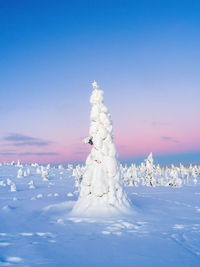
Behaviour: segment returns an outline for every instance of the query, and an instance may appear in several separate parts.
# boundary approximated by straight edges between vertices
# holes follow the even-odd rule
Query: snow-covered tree
[[[0,186],[5,187],[6,185],[2,179],[0,182]]]
[[[73,169],[72,176],[76,177],[75,178],[75,186],[78,187],[79,191],[80,189],[80,185],[82,181],[84,172],[85,172],[85,166],[80,166],[79,164]]]
[[[50,169],[50,168],[51,167],[49,163],[46,168],[47,170]]]
[[[179,170],[180,168],[180,174],[184,184],[186,183],[187,171],[185,167],[180,163]]]
[[[60,165],[58,165],[58,169],[63,169],[63,167],[60,163]]]
[[[169,186],[173,186],[180,187],[182,183],[182,181],[178,176],[178,172],[176,168],[174,168],[176,167],[172,165],[170,171],[170,175]]]
[[[163,183],[162,170],[159,164],[155,167],[155,177],[157,185],[162,185]]]
[[[22,178],[23,174],[23,170],[24,169],[20,168],[18,169],[17,178]]]
[[[29,184],[29,189],[35,189],[34,183],[32,179],[28,184]]]
[[[146,171],[145,180],[145,184],[148,186],[156,186],[156,180],[154,176],[155,171],[155,167],[153,163],[153,157],[151,152],[145,161]]]
[[[41,174],[43,181],[48,181],[48,177],[49,173],[48,174],[48,169],[42,166],[41,169]]]
[[[137,174],[137,166],[136,168],[135,164],[132,164],[128,169],[125,165],[125,168],[120,167],[121,171],[122,175],[123,173],[124,181],[125,185],[130,186],[138,186],[138,185],[140,181],[140,180]]]
[[[25,169],[23,176],[24,174],[24,178],[25,177],[30,175],[30,168],[26,168],[26,171]]]
[[[132,183],[134,186],[138,186],[140,181],[140,180],[137,173],[137,168],[135,164],[132,164],[130,168],[131,168],[132,178]]]
[[[68,164],[67,169],[68,170],[73,170],[73,165],[72,164]]]
[[[115,146],[113,142],[113,130],[110,113],[109,113],[107,108],[103,102],[103,91],[99,89],[97,83],[93,81],[93,91],[90,100],[92,107],[90,116],[91,122],[88,138],[84,139],[84,142],[92,145],[92,149],[86,161],[86,167],[80,187],[80,195],[72,211],[72,214],[80,216],[109,216],[116,213],[123,212],[127,212],[129,208],[129,203],[123,189],[122,183],[122,179],[117,158],[117,154]]]
[[[6,182],[7,180],[7,185],[11,185],[12,183],[12,182],[8,177],[7,179]]]
[[[198,169],[196,165],[194,166],[193,167],[191,172],[191,176],[193,177],[193,181],[196,185],[197,182],[198,170]]]
[[[42,168],[38,167],[36,169],[36,174],[41,174],[41,169]]]
[[[38,163],[32,163],[31,165],[32,167],[36,167],[39,166]]]
[[[21,167],[21,164],[19,160],[17,161],[17,165],[15,166],[20,167]]]
[[[146,168],[144,162],[142,162],[140,166],[138,168],[138,173],[137,174],[139,179],[141,180],[142,184],[143,186],[144,184],[144,180],[143,175],[144,177]]]
[[[16,192],[16,186],[13,182],[10,186],[10,191],[12,192]]]

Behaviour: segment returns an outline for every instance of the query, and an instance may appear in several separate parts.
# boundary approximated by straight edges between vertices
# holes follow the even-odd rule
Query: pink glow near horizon
[[[198,116],[190,116],[186,114],[184,118],[180,117],[172,116],[172,113],[165,115],[165,119],[162,118],[163,113],[159,114],[158,108],[153,107],[149,113],[141,108],[130,104],[121,111],[112,99],[111,103],[107,105],[107,101],[106,94],[104,94],[105,100],[105,104],[110,108],[111,115],[114,119],[114,140],[120,158],[145,157],[151,152],[157,155],[197,152],[200,151],[200,127],[196,120]],[[88,100],[86,98],[87,109],[70,111],[66,105],[68,116],[57,116],[57,112],[53,111],[51,116],[48,117],[49,123],[46,123],[46,116],[40,118],[42,127],[38,130],[38,117],[34,111],[31,131],[28,135],[39,138],[43,136],[42,140],[51,141],[50,145],[42,147],[27,146],[27,147],[16,146],[12,148],[14,153],[0,154],[0,162],[5,161],[10,161],[19,159],[25,163],[37,162],[48,163],[75,162],[84,162],[90,150],[89,146],[83,144],[82,139],[88,135],[89,121],[88,111],[91,107]],[[15,123],[15,118],[11,117],[9,127]],[[25,152],[31,152],[28,156]],[[5,144],[12,145],[6,141]],[[38,154],[43,152],[43,156]],[[141,112],[138,114],[135,112]]]
[[[143,157],[147,156],[151,151],[153,154],[160,155],[174,153],[186,153],[192,151],[194,152],[200,150],[200,143],[197,135],[193,136],[192,140],[186,135],[182,134],[181,137],[179,133],[177,140],[175,134],[172,140],[163,140],[159,135],[159,137],[147,135],[134,134],[129,134],[119,135],[115,138],[115,142],[120,158]],[[23,163],[31,163],[35,162],[50,163],[84,162],[91,148],[89,145],[85,145],[80,140],[75,144],[54,145],[53,150],[58,155],[48,155],[42,156],[32,155],[26,156],[14,155],[11,160],[16,160],[20,159]],[[1,156],[0,161],[6,161],[5,157]]]

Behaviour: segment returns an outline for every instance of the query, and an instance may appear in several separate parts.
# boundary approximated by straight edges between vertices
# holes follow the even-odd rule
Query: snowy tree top
[[[99,87],[96,81],[94,80],[93,84],[92,82],[93,89],[94,89],[98,90],[99,88]]]

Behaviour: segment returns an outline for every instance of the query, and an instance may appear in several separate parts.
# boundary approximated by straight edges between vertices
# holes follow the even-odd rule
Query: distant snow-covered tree
[[[28,184],[29,184],[29,189],[35,189],[34,183],[32,179]]]
[[[72,164],[68,164],[67,169],[68,170],[72,170],[73,169],[73,165]]]
[[[198,169],[196,165],[194,166],[193,167],[191,171],[191,176],[193,177],[193,181],[196,185],[197,182],[198,170]]]
[[[38,167],[36,169],[36,174],[41,174],[41,169],[42,168]]]
[[[170,175],[169,186],[174,186],[178,187],[181,186],[182,182],[182,181],[178,176],[178,171],[172,164],[170,171]]]
[[[43,181],[48,181],[48,178],[49,174],[48,169],[42,166],[41,169],[41,174]]]
[[[16,192],[16,186],[13,182],[10,186],[10,191],[12,192]]]
[[[148,186],[154,186],[152,187],[156,186],[156,181],[154,173],[155,175],[155,167],[153,163],[153,157],[151,152],[145,161],[146,172],[145,179],[145,184]]]
[[[46,168],[46,169],[50,169],[51,167],[51,165],[49,163]]]
[[[2,179],[0,182],[0,186],[5,187],[6,185]]]
[[[80,166],[79,164],[73,169],[72,176],[76,177],[75,178],[75,186],[78,187],[79,191],[80,189],[80,185],[82,181],[84,172],[85,172],[85,166]]]
[[[18,169],[17,178],[22,178],[23,174],[23,170],[24,169],[20,168]]]
[[[11,179],[7,178],[6,183],[7,181],[7,185],[11,185],[12,183]]]
[[[17,162],[17,165],[16,166],[20,168],[24,167],[23,166],[20,161],[19,159]]]

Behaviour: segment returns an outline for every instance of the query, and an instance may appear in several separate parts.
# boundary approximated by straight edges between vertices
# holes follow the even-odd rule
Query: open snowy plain
[[[194,183],[192,177],[180,187],[172,186],[159,186],[153,187],[140,185],[136,186],[127,186],[125,190],[132,205],[133,214],[126,216],[104,219],[90,218],[86,219],[70,217],[70,212],[78,197],[78,193],[74,178],[72,168],[54,167],[43,168],[37,165],[21,166],[3,164],[0,168],[0,266],[46,266],[50,267],[65,266],[172,266],[194,266],[200,266],[200,180],[198,175]]]

